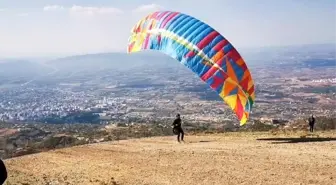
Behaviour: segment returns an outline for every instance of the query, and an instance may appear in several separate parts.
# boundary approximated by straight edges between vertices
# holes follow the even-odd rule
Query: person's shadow
[[[263,141],[274,141],[273,144],[290,143],[296,143],[313,142],[321,142],[332,141],[336,141],[336,138],[332,137],[324,137],[326,138],[320,137],[299,137],[293,138],[295,137],[292,137],[288,138],[260,138],[256,140]]]
[[[4,163],[0,158],[0,185],[4,184],[5,180],[6,182],[7,176],[7,171]]]

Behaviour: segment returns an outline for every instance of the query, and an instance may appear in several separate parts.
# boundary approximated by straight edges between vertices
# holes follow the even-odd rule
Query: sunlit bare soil
[[[251,185],[262,184],[282,185],[297,184],[318,184],[329,185],[336,184],[336,132],[319,133],[319,138],[315,136],[302,137],[305,133],[288,134],[248,133],[232,133],[192,136],[186,135],[186,142],[181,144],[176,142],[175,136],[167,137],[158,137],[111,142],[81,146],[57,150],[5,160],[8,169],[9,177],[5,184],[78,184],[82,185],[91,184],[99,184],[162,185],[166,184],[176,185],[180,184],[187,185],[205,184],[209,185],[242,184]]]

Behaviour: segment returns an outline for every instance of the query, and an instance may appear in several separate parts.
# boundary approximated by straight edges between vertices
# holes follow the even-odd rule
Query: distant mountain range
[[[182,65],[170,57],[160,53],[159,54],[155,53],[154,54],[142,53],[129,54],[125,53],[100,53],[98,54],[93,54],[74,56],[67,57],[61,58],[40,62],[33,61],[27,60],[16,60],[12,59],[8,60],[0,60],[0,81],[4,80],[8,78],[14,79],[19,78],[31,78],[35,76],[43,76],[57,72],[58,75],[62,75],[67,74],[78,71],[94,72],[103,70],[112,72],[126,70],[135,68],[140,67],[150,67],[154,68],[165,67],[176,67]]]
[[[47,67],[46,66],[36,62],[23,60],[12,60],[6,61],[2,60],[2,61],[0,64],[0,80],[2,77],[15,76],[20,77],[33,76],[46,73],[51,72],[51,69]]]
[[[279,46],[272,46],[253,48],[244,48],[240,50],[247,53],[270,52],[271,51],[274,52],[287,52],[291,51],[296,52],[327,52],[325,51],[332,52],[336,52],[335,50],[336,48],[336,43],[327,43],[323,44],[305,44],[299,45]]]
[[[336,60],[334,59],[308,59],[303,62],[303,67],[314,68],[331,67],[336,67]]]
[[[36,76],[41,76],[51,74],[56,72],[63,74],[59,72],[65,72],[70,73],[74,71],[96,71],[94,69],[107,71],[126,70],[139,67],[162,68],[168,68],[181,67],[180,63],[174,59],[162,53],[154,51],[146,51],[132,54],[122,53],[103,53],[72,56],[43,61],[28,60],[22,59],[18,60],[14,59],[0,59],[0,81],[4,80],[9,77],[28,78]],[[299,46],[277,47],[266,48],[250,50],[245,50],[239,51],[249,67],[259,65],[271,64],[271,61],[275,58],[284,58],[299,55],[313,55],[321,52],[329,54],[331,56],[335,56],[335,44],[322,44],[320,45],[307,45]],[[308,59],[306,66],[312,67],[317,66],[333,66],[335,62],[335,58],[331,58],[330,61],[323,60],[322,65],[320,57],[315,60],[312,57]]]
[[[61,70],[71,70],[75,68],[84,70],[88,69],[92,70],[96,68],[104,68],[118,70],[125,70],[142,66],[169,67],[174,67],[178,66],[178,62],[172,58],[168,56],[161,53],[156,52],[146,53],[134,53],[130,54],[124,53],[104,53],[83,55],[66,57],[53,60],[46,62],[46,64],[50,65],[57,68]]]

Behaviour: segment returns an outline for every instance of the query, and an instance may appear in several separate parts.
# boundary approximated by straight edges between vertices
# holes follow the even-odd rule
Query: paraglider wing
[[[255,100],[254,83],[249,70],[243,59],[230,42],[214,29],[205,23],[191,16],[179,12],[167,11],[158,11],[148,15],[137,23],[132,29],[128,44],[128,53],[137,52],[143,50],[158,50],[172,57],[190,69],[199,76],[201,80],[205,82],[226,102],[236,115],[240,121],[240,125],[244,125],[248,119],[251,110]]]

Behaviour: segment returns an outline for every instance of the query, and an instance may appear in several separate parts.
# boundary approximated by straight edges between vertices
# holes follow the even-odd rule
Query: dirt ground
[[[232,133],[192,136],[186,135],[185,143],[176,143],[175,136],[167,137],[158,137],[111,142],[81,146],[57,150],[5,160],[8,169],[9,177],[5,184],[9,185],[32,184],[75,184],[84,185],[94,184],[101,185],[105,184],[120,185],[176,185],[180,184],[187,185],[213,185],[238,184],[255,185],[260,184],[281,185],[302,184],[306,185],[311,184],[336,185],[336,132],[320,133],[318,138],[300,138],[304,133],[286,135],[282,134],[252,133]]]
[[[18,131],[15,129],[0,129],[0,138],[3,137],[14,134]]]

